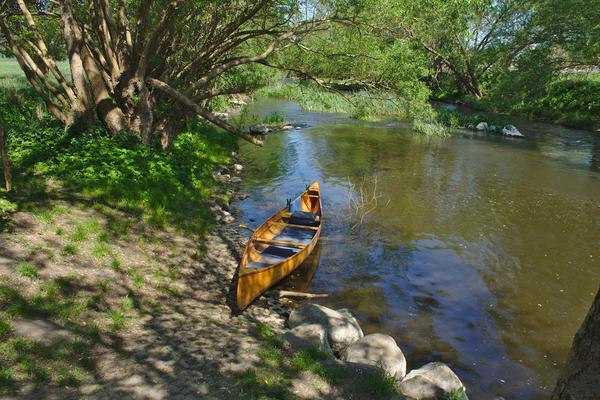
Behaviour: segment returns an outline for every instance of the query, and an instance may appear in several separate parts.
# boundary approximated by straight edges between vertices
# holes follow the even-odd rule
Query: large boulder
[[[307,304],[291,312],[288,322],[289,326],[293,328],[303,324],[320,324],[325,328],[328,334],[329,343],[334,352],[341,353],[344,349],[364,336],[361,328],[357,321],[348,309],[341,309],[337,311],[317,304]]]
[[[410,371],[403,379],[399,387],[402,394],[408,398],[418,400],[433,400],[440,398],[447,397],[451,392],[464,391],[464,386],[460,380],[446,364],[438,362],[432,362],[418,369]]]
[[[299,351],[308,348],[315,347],[327,353],[332,353],[332,351],[328,341],[327,329],[321,324],[303,324],[298,326],[297,326],[285,333],[282,337],[284,341],[290,344],[291,348],[295,351]]]
[[[488,126],[487,122],[481,122],[476,125],[475,129],[479,131],[485,131],[489,130],[489,126]]]
[[[502,134],[505,136],[515,137],[519,137],[521,138],[526,137],[513,125],[507,125],[502,128]]]
[[[400,380],[406,375],[406,360],[404,355],[391,336],[383,334],[376,333],[367,335],[347,347],[342,356],[342,360],[349,362],[361,364],[377,366],[383,369],[385,372],[399,380]]]

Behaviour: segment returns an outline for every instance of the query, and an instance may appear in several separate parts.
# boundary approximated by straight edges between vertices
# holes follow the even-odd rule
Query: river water
[[[517,125],[528,138],[520,139],[465,133],[445,139],[422,137],[400,122],[359,123],[343,115],[303,112],[296,104],[278,100],[262,100],[252,105],[252,113],[259,115],[281,112],[290,120],[308,127],[270,135],[263,148],[242,144],[240,152],[244,166],[242,189],[250,196],[237,203],[245,223],[255,227],[316,179],[321,183],[324,213],[319,265],[309,291],[331,293],[321,304],[337,308],[348,307],[357,315],[365,333],[381,332],[392,335],[405,353],[409,370],[434,360],[448,363],[466,385],[471,398],[547,399],[567,354],[573,337],[590,305],[600,282],[600,137],[596,134],[546,124],[521,122]],[[377,202],[365,200],[358,214],[350,199],[358,199],[361,188],[365,198],[377,197]]]

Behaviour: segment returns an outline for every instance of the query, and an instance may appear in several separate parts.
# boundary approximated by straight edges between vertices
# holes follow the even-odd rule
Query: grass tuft
[[[73,255],[77,254],[78,250],[77,246],[73,243],[67,243],[63,248],[63,253],[67,255]]]
[[[20,261],[17,265],[17,268],[20,273],[25,277],[27,277],[31,279],[36,279],[39,277],[38,268],[34,265],[28,262],[24,261]]]

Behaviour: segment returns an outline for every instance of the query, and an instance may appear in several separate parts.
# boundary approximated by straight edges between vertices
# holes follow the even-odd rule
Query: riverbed
[[[250,195],[237,203],[244,223],[255,227],[316,179],[321,183],[325,221],[319,248],[320,262],[309,291],[330,293],[321,303],[335,308],[348,307],[355,313],[366,333],[380,332],[392,335],[405,353],[409,370],[431,361],[446,361],[465,383],[472,398],[547,399],[567,355],[573,337],[591,303],[600,282],[600,134],[539,123],[520,122],[517,126],[528,137],[519,139],[462,131],[448,138],[425,137],[414,132],[405,123],[393,121],[368,123],[353,120],[344,115],[305,112],[292,102],[265,99],[251,105],[251,113],[264,116],[274,112],[283,113],[287,119],[306,127],[268,135],[263,149],[244,143],[239,152],[245,168],[241,190]]]

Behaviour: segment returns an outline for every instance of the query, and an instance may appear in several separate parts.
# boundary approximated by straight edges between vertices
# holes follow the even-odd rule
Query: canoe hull
[[[244,310],[255,299],[271,287],[289,275],[303,263],[313,251],[320,236],[322,219],[322,209],[319,185],[315,182],[291,204],[300,205],[299,210],[314,212],[318,217],[318,227],[302,226],[286,223],[290,213],[287,207],[277,212],[257,229],[249,240],[241,260],[238,276],[236,299],[239,310]],[[263,251],[265,244],[277,246],[291,242],[279,241],[277,235],[283,232],[285,227],[306,232],[315,232],[310,241],[299,245],[301,249],[291,256],[271,265],[258,268],[250,268],[254,261],[261,258],[255,247],[263,247]],[[298,242],[291,245],[298,247]]]

